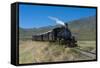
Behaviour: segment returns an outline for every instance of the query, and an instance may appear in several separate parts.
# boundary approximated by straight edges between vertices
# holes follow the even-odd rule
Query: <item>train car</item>
[[[49,32],[48,35],[49,41],[55,41],[54,36],[55,38],[54,33],[53,31]]]
[[[33,35],[32,38],[33,41],[43,41],[43,39],[42,35]]]

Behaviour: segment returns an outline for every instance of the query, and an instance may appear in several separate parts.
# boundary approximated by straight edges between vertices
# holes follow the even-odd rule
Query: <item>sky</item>
[[[74,20],[76,20],[82,18],[91,16],[95,16],[96,14],[96,9],[94,8],[86,8],[72,7],[67,7],[53,6],[46,6],[34,5],[20,4],[19,7],[19,26],[22,28],[37,28],[51,25],[55,25],[58,23],[54,23],[56,22],[48,17],[53,17],[58,19],[64,22],[68,22]]]

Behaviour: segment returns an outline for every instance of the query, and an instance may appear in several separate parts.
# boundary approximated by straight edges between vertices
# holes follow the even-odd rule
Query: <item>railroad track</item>
[[[91,52],[78,48],[74,48],[82,54],[86,56],[91,58],[95,58],[96,57],[96,53]]]

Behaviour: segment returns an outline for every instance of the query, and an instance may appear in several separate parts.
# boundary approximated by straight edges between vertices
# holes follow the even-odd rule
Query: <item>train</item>
[[[68,24],[65,24],[65,26],[57,27],[47,32],[35,35],[32,35],[32,40],[35,41],[44,41],[55,42],[59,42],[60,45],[62,42],[64,42],[66,46],[71,47],[76,47],[77,45],[77,41],[75,37],[75,35],[74,37],[68,27]]]

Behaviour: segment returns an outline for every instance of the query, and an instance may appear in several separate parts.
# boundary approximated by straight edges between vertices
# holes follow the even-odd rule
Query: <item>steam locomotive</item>
[[[53,30],[43,33],[37,35],[33,35],[32,38],[32,40],[37,41],[50,41],[54,42],[58,41],[60,45],[61,42],[63,42],[67,45],[65,46],[72,47],[76,47],[77,46],[77,42],[74,35],[73,37],[72,34],[70,30],[68,29],[68,25],[66,22],[65,26],[54,28]]]

